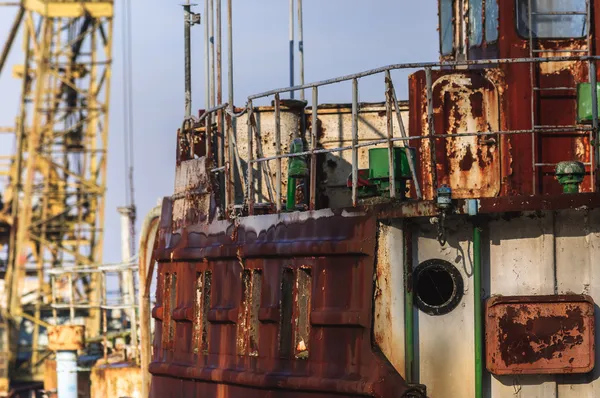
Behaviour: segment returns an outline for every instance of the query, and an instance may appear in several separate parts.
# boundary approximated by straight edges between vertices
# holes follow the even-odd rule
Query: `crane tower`
[[[85,277],[66,276],[51,284],[47,271],[59,267],[92,267],[101,262],[103,243],[104,202],[106,182],[113,17],[113,0],[23,0],[13,4],[16,8],[15,19],[0,55],[0,73],[7,72],[6,60],[9,52],[22,38],[24,55],[24,64],[12,66],[12,74],[21,81],[21,94],[14,127],[2,129],[4,139],[12,133],[11,153],[5,154],[0,164],[0,267],[4,274],[3,317],[11,332],[4,342],[5,363],[11,363],[11,377],[34,377],[47,352],[42,335],[47,325],[61,321],[61,314],[49,305],[52,299],[55,303],[71,300],[88,301],[91,308],[99,299],[100,285],[93,273]],[[99,310],[93,309],[67,314],[71,321],[86,323],[88,335],[93,335],[101,329]],[[15,336],[23,336],[22,326],[25,319],[33,327],[28,334],[31,346],[24,350],[22,342],[17,346]],[[2,98],[2,103],[11,103],[9,98]],[[10,146],[0,145],[3,151]],[[0,97],[7,95],[0,90]]]

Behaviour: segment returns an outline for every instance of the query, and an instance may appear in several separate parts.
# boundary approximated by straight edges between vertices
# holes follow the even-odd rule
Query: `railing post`
[[[407,134],[401,114],[394,86],[391,77],[390,71],[388,69],[386,72],[386,79],[389,85],[389,93],[391,97],[395,111],[401,135],[404,138],[408,138],[408,134]],[[422,199],[422,194],[419,182],[417,178],[415,163],[412,152],[410,150],[410,141],[406,140],[408,141],[403,141],[403,146],[405,147],[405,151],[412,177],[416,195],[418,200]],[[393,127],[393,121],[392,124]]]
[[[432,71],[431,67],[425,67],[426,79],[427,105],[427,115],[430,145],[431,169],[433,198],[437,198],[437,187],[438,183],[437,178],[436,143],[435,138],[435,130],[433,108],[432,75]]]
[[[234,196],[234,183],[232,177],[231,162],[230,136],[232,133],[232,120],[230,115],[226,111],[225,116],[225,123],[224,146],[224,169],[225,191],[225,211],[228,218],[232,210],[231,205]],[[234,109],[230,104],[232,110]]]
[[[277,212],[280,213],[282,209],[282,171],[281,144],[281,131],[280,108],[280,97],[279,93],[276,93],[274,101],[275,123],[276,156],[277,156],[276,164],[277,166],[276,173],[276,204]]]
[[[253,112],[253,107],[251,99],[248,103],[247,123],[248,147],[247,174],[247,187],[246,191],[248,208],[248,214],[253,216],[254,212],[254,197],[253,174],[253,130],[252,122]]]
[[[317,172],[317,155],[313,152],[317,149],[318,131],[318,87],[314,86],[312,92],[312,103],[311,126],[311,152],[310,179],[310,200],[309,205],[310,210],[316,210],[316,202],[317,180],[316,176]]]
[[[75,318],[74,299],[73,274],[70,271],[67,275],[68,279],[69,287],[69,305],[70,321],[73,322]]]
[[[205,122],[205,136],[206,144],[205,142],[206,147],[205,150],[207,159],[211,160],[212,156],[212,114],[209,113],[206,117]],[[193,146],[194,144],[192,141],[191,145]]]
[[[385,71],[386,99],[386,123],[387,127],[388,149],[389,174],[390,192],[390,198],[396,198],[396,183],[394,163],[394,154],[393,147],[394,149],[393,136],[392,100],[391,89],[392,91],[390,70]]]
[[[357,197],[358,193],[357,189],[358,181],[358,110],[358,81],[356,77],[352,81],[352,200],[353,206],[357,206]]]

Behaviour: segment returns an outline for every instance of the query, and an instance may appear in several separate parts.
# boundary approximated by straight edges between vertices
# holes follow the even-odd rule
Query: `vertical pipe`
[[[386,120],[388,144],[388,160],[389,174],[390,194],[390,198],[396,198],[396,183],[394,163],[394,155],[393,130],[392,106],[391,89],[391,75],[389,70],[385,71],[386,99]]]
[[[281,147],[281,136],[280,103],[280,97],[279,93],[277,93],[274,100],[275,106],[275,128],[276,150],[276,156],[282,156]],[[282,202],[281,198],[282,192],[282,159],[278,157],[276,161],[276,201],[277,213],[281,212],[282,208]]]
[[[222,0],[216,0],[216,61],[217,73],[216,71],[217,79],[217,104],[221,105],[223,102],[222,58]],[[218,167],[222,167],[224,162],[223,149],[223,111],[219,110],[217,114],[217,152],[216,150],[217,158],[217,163]],[[219,180],[220,180],[222,175],[220,175]]]
[[[252,125],[253,109],[252,101],[249,99],[247,107],[248,107],[247,116],[248,153],[247,168],[247,189],[246,191],[248,207],[248,214],[253,216],[254,212],[254,204],[253,169],[253,149],[252,151],[253,143],[253,129]]]
[[[225,163],[226,209],[233,205],[235,200],[235,191],[234,174],[231,168],[231,162],[233,149],[232,145],[234,140],[233,137],[234,136],[232,115],[226,115],[226,122],[225,149],[225,155],[226,159]],[[228,62],[228,98],[229,108],[233,113],[234,107],[233,67],[233,47],[232,24],[232,0],[227,0],[227,18]],[[244,178],[242,177],[241,168],[239,168],[242,183]]]
[[[77,364],[77,355],[76,351],[57,351],[56,356],[57,389],[58,397],[61,398],[78,398]]]
[[[405,305],[404,311],[405,325],[405,378],[408,383],[414,383],[414,354],[415,350],[414,327],[414,310],[413,301],[414,297],[412,281],[413,269],[413,246],[412,225],[407,220],[404,224],[404,242],[405,248],[404,271],[404,287],[405,295],[404,299]]]
[[[295,210],[296,208],[296,178],[289,176],[288,177],[287,195],[286,202],[286,210],[291,212]]]
[[[68,277],[67,275],[69,286],[69,302],[70,322],[74,322],[75,317],[74,302],[74,295],[73,278],[72,273],[68,273]]]
[[[429,138],[430,146],[431,168],[433,196],[435,199],[437,196],[437,185],[438,187],[437,174],[436,146],[434,118],[433,111],[432,74],[432,69],[429,67],[424,69],[426,73],[427,99],[428,124],[430,140]]]
[[[592,25],[592,15],[593,9],[591,0],[586,0],[586,24],[588,28],[587,36],[588,56],[594,56],[593,46],[593,42],[594,32]],[[593,146],[591,152],[591,165],[590,169],[591,171],[590,175],[592,183],[592,191],[597,192],[599,188],[599,185],[597,180],[598,176],[598,157],[596,151],[597,146]],[[591,131],[589,135],[590,143],[593,142],[596,136],[595,131]],[[589,65],[590,79],[590,83],[592,80],[592,61],[590,61]],[[595,72],[593,76],[596,76]]]
[[[358,96],[358,81],[355,77],[352,82],[352,200],[353,206],[357,206],[357,200],[358,168]]]
[[[137,360],[137,324],[135,306],[133,272],[129,269],[122,272],[121,281],[121,290],[123,303],[127,307],[127,311],[131,329],[131,344],[133,347],[133,354]],[[120,207],[118,210],[121,216],[121,244],[122,262],[126,263],[130,262],[132,255],[132,237],[131,230],[133,226],[133,219],[134,211],[132,207]]]
[[[191,39],[190,32],[191,28],[190,17],[190,10],[191,8],[189,0],[187,0],[186,4],[183,6],[184,10],[184,48],[185,86],[185,116],[187,117],[191,116],[192,101],[191,86]]]
[[[206,110],[210,108],[210,72],[209,45],[210,37],[208,20],[209,10],[209,0],[205,0],[204,15],[205,20],[204,25],[204,55],[205,77],[205,102],[204,106]]]
[[[481,267],[481,228],[476,224],[473,229],[473,280],[474,302],[475,348],[475,398],[483,398],[483,389],[482,385],[483,379],[483,318],[482,308],[481,285],[482,270]]]
[[[290,83],[290,87],[294,87],[294,0],[289,0],[289,53]],[[294,100],[294,91],[290,90],[290,98]]]
[[[103,344],[103,348],[104,360],[107,361],[108,359],[108,321],[107,310],[105,307],[107,304],[107,291],[106,274],[103,270],[101,273],[101,281],[102,285],[101,296],[102,326]]]
[[[227,14],[228,22],[227,20],[228,26],[228,93],[229,103],[233,108],[234,100],[234,94],[233,71],[233,44],[232,21],[232,0],[228,0],[228,16]]]
[[[298,16],[299,42],[298,40],[299,58],[300,64],[299,69],[300,67],[299,73],[300,81],[300,85],[304,85],[305,81],[304,70],[304,53],[303,30],[303,7],[302,0],[297,0]],[[300,92],[300,99],[303,100],[305,99],[305,91],[303,88]]]
[[[312,90],[312,104],[311,127],[311,149],[310,182],[310,197],[309,206],[310,210],[316,210],[316,202],[317,180],[316,176],[317,172],[317,155],[313,152],[317,149],[318,131],[318,87],[314,86]],[[302,91],[302,96],[304,95]]]
[[[534,64],[530,61],[529,66],[530,77],[531,93],[530,105],[531,107],[531,140],[532,150],[531,154],[532,158],[532,192],[535,196],[537,192],[537,186],[536,151],[535,122],[535,98],[536,90],[535,92]],[[528,26],[530,27],[528,36],[529,48],[529,57],[533,58],[534,54],[533,41],[533,33],[532,0],[528,0]]]
[[[595,60],[589,60],[590,81],[592,97],[592,119],[593,133],[595,141],[594,149],[593,153],[595,158],[592,163],[596,170],[595,169],[596,180],[599,176],[599,169],[598,169],[600,157],[600,145],[598,145],[600,139],[599,134],[598,105],[597,80],[597,74]],[[594,190],[597,191],[598,189],[598,181],[594,181]]]
[[[210,108],[215,107],[215,60],[214,25],[214,0],[207,0],[209,4],[208,18],[209,40],[209,67],[210,79]]]
[[[205,119],[205,137],[206,141],[205,146],[205,151],[207,159],[211,159],[213,155],[212,151],[213,145],[212,140],[212,136],[213,114],[209,113]]]

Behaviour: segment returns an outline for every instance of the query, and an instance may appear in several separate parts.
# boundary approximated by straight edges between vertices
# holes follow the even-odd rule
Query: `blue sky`
[[[175,134],[183,115],[183,71],[182,0],[131,0],[133,8],[133,72],[135,143],[135,197],[140,221],[157,200],[172,193],[175,167]],[[394,63],[436,60],[438,52],[437,3],[432,0],[304,0],[305,77],[307,82],[325,79]],[[288,85],[288,0],[233,0],[234,40],[234,77],[236,105],[244,105],[247,95]],[[122,138],[121,133],[123,123],[121,1],[116,1],[110,133],[104,261],[111,262],[120,260],[119,218],[116,208],[125,203]],[[10,68],[24,59],[19,41],[12,52],[6,69],[0,78],[0,126],[12,126],[19,102],[19,83],[11,77]],[[203,25],[192,27],[193,109],[204,108]],[[383,77],[360,80],[360,101],[383,101]],[[329,87],[319,92],[320,102],[351,102],[350,86],[342,84]],[[0,11],[0,40],[3,44],[15,13],[14,9],[2,7]],[[400,99],[407,98],[406,73],[393,75]],[[196,12],[203,13],[204,2],[197,0]],[[224,29],[224,63],[226,63],[226,33]],[[224,18],[226,10],[226,0],[222,0]]]

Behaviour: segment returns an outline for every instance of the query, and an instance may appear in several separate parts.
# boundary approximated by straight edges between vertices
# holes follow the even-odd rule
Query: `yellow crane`
[[[0,73],[5,72],[8,55],[17,38],[23,38],[24,63],[13,67],[13,76],[21,80],[20,104],[14,127],[0,129],[0,133],[14,134],[14,152],[0,161],[0,248],[4,254],[4,260],[0,259],[0,268],[5,275],[3,315],[10,337],[0,337],[0,350],[5,354],[1,363],[10,363],[10,379],[31,380],[40,374],[39,369],[49,352],[40,343],[40,330],[56,319],[56,311],[50,308],[50,301],[87,301],[92,306],[99,301],[100,288],[94,274],[74,280],[70,275],[52,285],[46,271],[54,267],[93,266],[101,262],[103,243],[104,200],[105,196],[108,140],[108,123],[112,54],[112,39],[114,4],[109,0],[22,0],[15,3],[0,3],[15,6],[15,19],[0,55]],[[70,314],[71,318],[79,317],[85,321],[88,335],[99,334],[100,320],[99,309],[90,309],[83,313]],[[33,323],[30,349],[16,345],[16,336],[24,318]],[[17,362],[18,349],[22,350]]]

